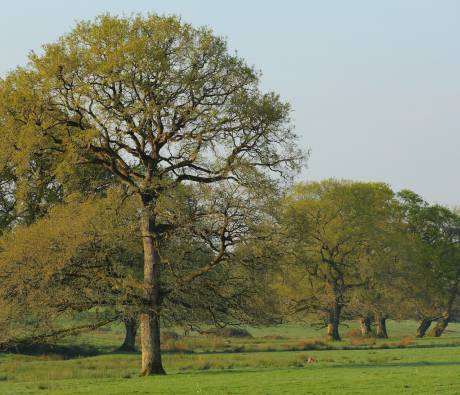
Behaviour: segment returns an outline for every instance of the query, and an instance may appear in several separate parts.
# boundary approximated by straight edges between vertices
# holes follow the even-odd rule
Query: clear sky
[[[39,50],[41,44],[55,40],[59,35],[70,30],[77,20],[92,18],[102,13],[125,15],[150,12],[181,15],[183,19],[196,25],[209,25],[217,34],[227,36],[230,47],[263,72],[262,85],[265,90],[274,90],[293,105],[293,118],[302,147],[311,149],[309,168],[302,173],[301,180],[316,180],[329,177],[387,182],[396,189],[411,188],[429,201],[460,206],[460,0],[283,0],[226,0],[90,0],[2,0],[0,16],[0,75],[26,62],[28,50]]]

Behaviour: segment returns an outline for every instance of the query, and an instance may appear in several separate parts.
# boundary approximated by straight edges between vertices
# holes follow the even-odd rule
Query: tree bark
[[[360,319],[360,327],[361,335],[364,337],[369,337],[371,334],[371,320],[369,317],[365,317]]]
[[[142,366],[141,375],[162,375],[166,374],[162,364],[161,350],[160,345],[160,323],[161,293],[160,284],[161,264],[159,252],[159,235],[155,233],[155,215],[154,210],[155,196],[151,193],[143,193],[141,196],[142,205],[141,216],[141,229],[143,242],[144,262],[144,297],[147,305],[145,310],[141,315],[141,335],[142,357]]]
[[[387,330],[386,325],[386,317],[382,316],[378,316],[376,320],[377,326],[376,337],[379,338],[388,338]]]
[[[431,319],[426,319],[426,318],[422,320],[418,328],[416,333],[416,337],[421,338],[423,338],[431,325],[432,321]]]
[[[125,337],[124,341],[122,345],[119,349],[121,351],[133,352],[136,351],[135,342],[137,331],[138,324],[136,318],[133,317],[122,319],[125,327]]]
[[[442,317],[438,319],[435,327],[431,330],[429,334],[430,336],[439,337],[441,336],[447,327],[451,319],[452,312],[455,300],[456,300],[459,291],[460,279],[460,271],[457,275],[457,279],[450,290],[450,294],[446,309]]]
[[[337,303],[336,303],[332,310],[329,313],[327,329],[327,339],[329,340],[336,341],[340,341],[341,339],[339,332],[340,316],[341,310],[341,306]]]
[[[435,327],[431,330],[429,334],[430,336],[439,337],[441,336],[447,327],[450,321],[450,315],[447,315],[437,320]]]

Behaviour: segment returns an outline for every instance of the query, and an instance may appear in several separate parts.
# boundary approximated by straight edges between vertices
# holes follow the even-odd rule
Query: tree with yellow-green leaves
[[[460,311],[459,297],[460,293],[460,216],[455,210],[435,204],[431,205],[423,200],[420,196],[410,190],[403,190],[398,195],[408,232],[413,236],[416,242],[416,246],[413,250],[411,260],[411,272],[407,279],[407,293],[412,305],[410,317],[421,321],[417,331],[417,337],[424,337],[433,322],[437,323],[429,334],[437,337],[442,335],[449,323]]]
[[[142,245],[138,237],[136,200],[117,188],[110,188],[105,195],[86,198],[80,195],[69,196],[66,201],[50,209],[47,214],[30,225],[18,225],[0,239],[0,283],[0,299],[2,306],[0,346],[10,348],[35,343],[53,342],[60,337],[98,327],[114,321],[122,320],[126,328],[126,337],[121,349],[132,352],[135,348],[137,317],[142,310],[143,302],[141,277]],[[232,323],[254,323],[271,322],[276,312],[271,309],[263,277],[268,271],[267,256],[263,256],[260,245],[270,239],[270,232],[265,229],[258,229],[266,218],[255,200],[243,200],[237,188],[216,190],[208,186],[197,188],[183,188],[171,198],[163,199],[159,205],[160,218],[165,221],[171,217],[175,218],[175,232],[166,232],[161,242],[162,260],[165,266],[162,281],[164,292],[162,318],[163,324],[198,329],[203,325],[223,326]]]
[[[136,263],[131,254],[135,250],[131,236],[134,229],[127,210],[121,211],[115,206],[116,193],[104,198],[91,198],[85,201],[74,201],[52,208],[47,215],[28,226],[21,224],[0,238],[0,259],[1,277],[0,300],[2,304],[0,322],[1,330],[0,345],[15,346],[31,342],[45,342],[67,334],[100,326],[119,319],[127,307],[135,305],[139,286],[135,275]],[[72,316],[95,308],[102,308],[103,314],[96,314],[93,320],[86,322],[72,322]]]
[[[372,281],[383,281],[383,277],[371,276],[375,272],[370,268],[379,266],[379,261],[374,258],[385,248],[382,237],[391,219],[391,204],[393,193],[386,184],[342,181],[330,179],[322,181],[296,185],[283,202],[280,218],[280,224],[285,237],[285,254],[282,260],[282,270],[277,281],[279,292],[289,313],[301,318],[306,317],[319,319],[327,328],[327,337],[331,340],[340,340],[339,327],[342,318],[349,308],[356,291],[362,289]],[[352,314],[347,314],[350,319]]]
[[[20,168],[23,158],[32,159],[38,156],[52,161],[48,168],[54,179],[65,180],[87,165],[105,170],[137,197],[144,259],[143,278],[143,310],[141,316],[142,369],[144,375],[164,373],[160,349],[160,318],[166,291],[161,285],[166,265],[161,259],[162,238],[175,227],[174,221],[162,221],[158,210],[161,200],[181,185],[194,184],[208,185],[226,183],[231,190],[237,186],[242,191],[237,194],[247,201],[251,190],[264,185],[268,188],[273,182],[272,174],[286,177],[300,165],[303,155],[295,146],[295,137],[289,122],[289,107],[273,93],[262,93],[258,86],[258,74],[239,57],[228,52],[225,41],[205,28],[195,28],[175,17],[162,17],[151,15],[147,17],[122,18],[103,16],[92,22],[80,22],[74,30],[54,43],[45,45],[43,55],[31,54],[28,67],[11,72],[0,84],[0,102],[2,146],[6,145],[10,161]],[[229,238],[229,225],[241,220],[235,214],[244,207],[239,202],[236,211],[223,207],[220,238],[208,240],[213,252],[213,262],[185,277],[192,280],[216,268],[233,248],[234,238]]]

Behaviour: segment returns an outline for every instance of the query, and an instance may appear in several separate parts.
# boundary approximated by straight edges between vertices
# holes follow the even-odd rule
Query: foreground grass
[[[284,331],[277,333],[283,327],[251,329],[254,339],[202,339],[196,335],[181,340],[191,346],[201,346],[193,353],[170,353],[165,355],[164,362],[169,375],[165,377],[138,378],[139,355],[111,353],[97,356],[66,359],[59,355],[38,355],[0,354],[0,395],[33,394],[258,394],[460,394],[460,347],[455,346],[459,340],[458,325],[452,325],[445,338],[437,339],[430,338],[402,343],[407,348],[350,350],[346,349],[293,351],[291,346],[300,343],[317,344],[311,339],[304,339],[305,332],[295,325],[285,326]],[[109,349],[111,343],[118,339],[118,328],[109,332],[93,333],[85,339],[90,344],[104,350]],[[393,330],[397,335],[392,339],[386,340],[387,344],[399,344],[410,323],[394,324]],[[225,347],[251,349],[251,352],[218,352],[224,341]],[[333,346],[339,348],[353,346],[348,340]],[[317,363],[307,364],[308,357],[316,357]],[[380,341],[375,346],[385,345]]]

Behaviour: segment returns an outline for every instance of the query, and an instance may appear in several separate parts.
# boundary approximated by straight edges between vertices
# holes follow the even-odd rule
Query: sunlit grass
[[[127,354],[107,352],[118,348],[123,336],[122,328],[118,326],[68,339],[64,343],[68,346],[74,345],[95,347],[103,354],[90,357],[68,358],[55,352],[43,355],[0,354],[0,394],[70,394],[79,393],[96,394],[162,393],[180,394],[197,393],[221,394],[330,393],[418,393],[423,394],[460,393],[460,348],[453,345],[460,343],[460,324],[452,324],[444,337],[416,339],[412,336],[417,323],[405,322],[401,323],[389,322],[390,339],[345,339],[341,342],[327,343],[320,332],[301,324],[292,324],[268,328],[248,328],[254,338],[223,338],[194,334],[165,342],[164,364],[169,374],[166,378],[138,378],[140,355],[136,353]],[[344,335],[356,326],[353,322],[349,328],[343,328]],[[308,363],[309,356],[315,359],[315,363]]]

